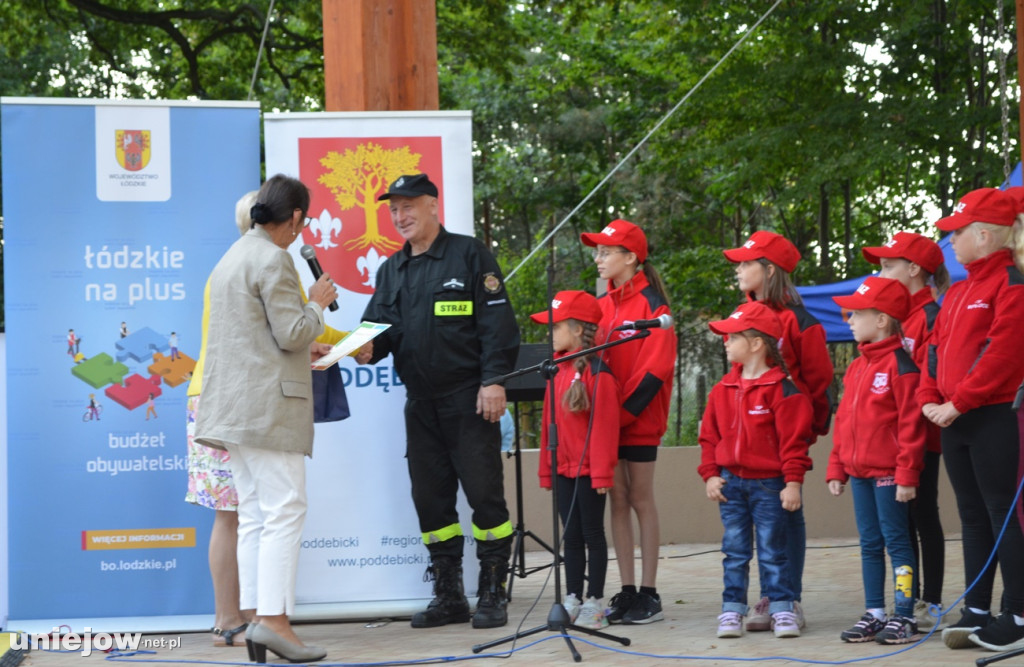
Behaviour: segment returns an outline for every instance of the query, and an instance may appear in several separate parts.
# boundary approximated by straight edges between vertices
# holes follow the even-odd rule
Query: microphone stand
[[[582,657],[576,649],[566,631],[573,630],[619,643],[624,646],[630,646],[630,638],[620,637],[594,629],[581,627],[571,623],[567,611],[562,603],[560,569],[560,520],[557,497],[558,471],[557,452],[558,442],[557,429],[554,417],[556,405],[554,378],[558,371],[558,365],[607,348],[645,338],[651,335],[649,330],[641,330],[633,336],[600,345],[563,356],[556,360],[548,359],[536,365],[514,371],[504,376],[495,377],[483,382],[484,386],[501,383],[509,379],[533,372],[539,372],[548,384],[547,397],[551,418],[548,443],[552,476],[552,485],[553,557],[555,601],[550,609],[546,623],[493,641],[473,646],[471,650],[474,654],[503,643],[532,635],[547,630],[563,635],[575,662],[580,662]]]
[[[547,630],[561,634],[564,638],[575,662],[580,662],[582,657],[573,644],[566,630],[573,630],[619,643],[624,646],[630,646],[630,638],[620,637],[594,629],[581,627],[571,623],[567,612],[562,602],[560,569],[560,518],[558,508],[558,468],[557,455],[558,439],[555,415],[556,405],[554,377],[558,370],[558,365],[597,351],[650,336],[650,330],[640,330],[635,335],[569,354],[554,361],[553,336],[553,316],[554,246],[552,242],[548,274],[548,336],[550,348],[550,358],[530,367],[516,370],[506,375],[485,380],[481,385],[486,386],[500,383],[531,372],[539,372],[546,381],[548,406],[551,417],[548,442],[552,480],[551,496],[552,500],[553,560],[555,600],[548,614],[546,623],[493,641],[473,646],[472,651],[475,655],[488,648]]]

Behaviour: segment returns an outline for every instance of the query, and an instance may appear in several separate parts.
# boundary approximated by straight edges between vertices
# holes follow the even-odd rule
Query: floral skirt
[[[229,464],[229,455],[227,451],[208,447],[194,442],[195,425],[200,399],[200,395],[188,397],[187,408],[187,456],[188,486],[185,501],[215,510],[237,511],[238,503],[237,494]]]

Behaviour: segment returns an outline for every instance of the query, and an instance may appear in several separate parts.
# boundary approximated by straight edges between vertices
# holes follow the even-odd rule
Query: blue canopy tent
[[[863,281],[866,276],[854,278],[834,283],[797,288],[808,311],[821,322],[825,330],[828,342],[852,342],[853,338],[848,325],[842,318],[840,309],[831,298],[835,296],[851,294]],[[938,242],[944,254],[946,267],[952,283],[966,278],[966,271],[956,259],[950,241],[950,236],[948,235]],[[1008,179],[1000,188],[1022,185],[1022,164],[1018,163]]]

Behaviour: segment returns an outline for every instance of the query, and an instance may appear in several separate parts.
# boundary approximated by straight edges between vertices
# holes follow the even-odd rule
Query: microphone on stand
[[[300,254],[307,262],[315,280],[319,280],[323,271],[317,258],[313,247],[307,244],[302,246],[300,250]],[[329,304],[329,310],[333,312],[338,310],[339,306],[336,299]]]
[[[673,327],[674,321],[671,315],[667,314],[663,314],[656,318],[645,320],[639,320],[632,322],[628,322],[612,330],[614,331],[636,330],[653,329],[668,329]]]

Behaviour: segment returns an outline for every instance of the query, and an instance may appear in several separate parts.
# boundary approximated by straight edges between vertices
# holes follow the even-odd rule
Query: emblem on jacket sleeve
[[[483,286],[486,292],[493,294],[498,293],[502,288],[502,281],[492,272],[484,274],[483,279]]]

